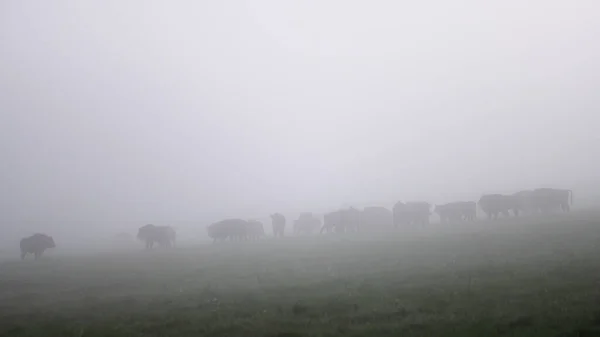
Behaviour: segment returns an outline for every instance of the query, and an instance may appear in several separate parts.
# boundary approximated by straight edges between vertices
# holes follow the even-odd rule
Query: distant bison
[[[328,232],[343,233],[347,232],[358,231],[360,226],[361,211],[351,207],[350,208],[328,213],[324,215],[324,222],[322,227],[319,233]]]
[[[37,233],[29,237],[24,238],[20,241],[21,259],[24,259],[26,255],[30,253],[34,254],[34,258],[37,260],[43,253],[46,249],[55,248],[55,243],[52,237],[44,234]]]
[[[523,190],[512,194],[512,196],[516,205],[517,215],[520,213],[525,214],[533,214],[537,213],[539,206],[534,195],[534,191],[528,190]]]
[[[272,225],[273,235],[276,237],[283,237],[286,225],[286,219],[283,215],[279,213],[276,213],[271,215]]]
[[[212,224],[207,227],[208,236],[213,239],[213,242],[222,241],[228,238],[232,240],[238,239],[239,240],[245,239],[248,235],[248,222],[242,219],[227,219]]]
[[[434,211],[439,215],[441,223],[455,222],[464,221],[474,221],[476,218],[476,203],[471,201],[467,202],[455,202],[449,203],[442,205],[436,205]]]
[[[540,188],[534,190],[532,194],[534,206],[541,212],[544,213],[550,212],[556,210],[561,210],[565,212],[570,211],[570,205],[572,205],[572,191],[563,189],[544,188]]]
[[[511,210],[516,217],[518,215],[519,203],[517,197],[513,195],[492,194],[488,194],[481,197],[478,203],[481,209],[485,212],[489,219],[498,218],[499,214],[502,214],[507,217],[510,216],[510,212]]]
[[[416,202],[408,202],[406,203],[398,202],[394,205],[393,210],[393,214],[394,226],[396,227],[404,225],[424,225],[429,224],[429,218],[431,214],[430,210],[431,206],[428,202],[418,201]]]
[[[176,237],[176,232],[172,227],[168,226],[157,226],[150,224],[144,226],[139,228],[137,236],[138,239],[145,242],[146,249],[152,249],[155,242],[156,243],[163,247],[170,247],[175,245]]]
[[[572,205],[572,191],[568,190],[548,188],[540,188],[533,190],[527,190],[518,192],[512,195],[517,205],[517,211],[527,214],[546,213],[558,210],[566,212],[570,211],[570,205]]]
[[[310,212],[305,212],[300,214],[298,219],[294,221],[294,234],[298,235],[301,234],[311,234],[317,230],[321,227],[321,221]]]
[[[392,212],[388,209],[384,207],[365,207],[361,214],[361,230],[370,231],[379,231],[389,229],[391,229],[393,225],[393,216]]]
[[[264,237],[265,235],[264,227],[262,222],[255,220],[248,220],[247,223],[247,234],[248,238],[254,239],[258,239]]]

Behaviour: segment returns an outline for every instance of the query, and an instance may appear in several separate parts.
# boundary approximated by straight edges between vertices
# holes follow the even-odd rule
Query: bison
[[[286,219],[283,215],[279,213],[276,213],[271,215],[272,225],[273,235],[276,237],[283,237],[284,235],[285,228],[286,224]]]
[[[248,222],[242,219],[227,219],[214,223],[207,227],[208,236],[213,239],[213,243],[217,241],[223,241],[228,238],[231,240],[241,240],[245,239],[248,235],[248,229],[249,227]]]
[[[298,219],[294,221],[294,234],[298,235],[301,234],[312,234],[315,230],[319,230],[321,226],[321,222],[319,218],[315,217],[311,212],[305,212],[300,214]]]
[[[436,205],[434,211],[436,213],[439,215],[441,223],[457,222],[462,221],[474,221],[476,218],[476,203],[471,201],[469,202],[455,202],[449,203],[442,205]]]
[[[420,201],[422,202],[409,202],[405,203],[399,202],[396,203],[393,208],[393,212],[394,226],[397,227],[403,225],[424,225],[429,224],[429,218],[431,214],[430,210],[431,206],[429,203]]]
[[[393,228],[393,213],[388,209],[384,207],[365,207],[361,213],[361,217],[360,221],[361,225],[361,230],[370,231],[379,231]]]
[[[360,220],[361,212],[354,208],[350,207],[350,208],[336,211],[325,214],[324,219],[324,223],[319,233],[327,232],[327,233],[331,232],[342,233],[347,232],[358,231],[360,226]]]
[[[539,211],[543,213],[547,213],[556,210],[561,210],[564,212],[570,211],[570,205],[572,205],[572,191],[563,189],[544,188],[540,188],[534,190],[532,194],[533,202],[535,206]]]
[[[253,239],[258,239],[264,237],[265,235],[264,227],[262,222],[255,220],[248,220],[246,226],[247,224],[247,237]]]
[[[35,260],[39,259],[45,250],[56,247],[55,243],[52,237],[45,234],[37,233],[29,237],[24,238],[20,241],[21,259],[25,258],[27,254],[34,254],[34,258]]]
[[[512,194],[516,208],[515,206],[516,211],[516,215],[521,214],[530,214],[537,213],[539,208],[535,199],[534,191],[530,190],[523,190]]]
[[[137,236],[138,239],[145,242],[146,249],[152,249],[155,242],[156,243],[163,247],[170,247],[175,245],[176,237],[176,231],[172,227],[168,226],[157,226],[149,224],[139,228]]]
[[[511,210],[516,217],[518,215],[519,205],[516,197],[512,195],[492,194],[488,194],[481,197],[478,203],[480,207],[488,217],[488,219],[497,218],[500,213],[507,217],[510,216],[510,212]]]

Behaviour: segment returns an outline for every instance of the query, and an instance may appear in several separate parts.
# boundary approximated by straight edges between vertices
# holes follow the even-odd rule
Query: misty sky
[[[8,224],[140,221],[158,223],[179,220],[204,222],[232,216],[255,217],[278,211],[321,210],[337,207],[346,202],[390,202],[401,199],[424,199],[436,202],[478,197],[481,193],[506,192],[543,185],[569,188],[577,181],[593,181],[599,174],[600,48],[600,4],[596,1],[341,1],[239,1],[5,1],[0,3],[0,222]]]

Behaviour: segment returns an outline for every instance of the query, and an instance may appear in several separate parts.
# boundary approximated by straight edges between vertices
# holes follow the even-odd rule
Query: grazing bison
[[[370,231],[380,231],[390,229],[393,227],[393,213],[388,209],[384,207],[365,207],[361,213],[361,217],[360,221],[361,225],[361,230]]]
[[[233,241],[234,240],[241,240],[245,239],[248,235],[248,230],[249,226],[247,221],[240,219],[227,219],[214,223],[207,227],[207,231],[209,236],[213,239],[213,243],[217,241],[223,241],[228,238]]]
[[[434,211],[436,213],[439,215],[441,223],[457,222],[462,221],[474,221],[476,218],[476,202],[453,202],[442,205],[436,205]]]
[[[156,243],[163,247],[170,247],[175,245],[176,237],[176,232],[172,227],[168,226],[157,226],[150,224],[144,226],[139,228],[137,236],[138,239],[145,242],[146,249],[152,249],[155,242]]]
[[[264,227],[262,222],[255,220],[248,220],[247,223],[247,237],[251,239],[258,239],[264,237],[265,235]]]
[[[332,212],[325,214],[324,219],[324,223],[319,233],[328,232],[326,233],[334,232],[339,233],[350,232],[359,230],[361,213],[360,211],[354,208],[350,207],[349,209],[345,209]]]
[[[305,212],[300,214],[298,219],[294,221],[294,227],[293,227],[295,235],[303,234],[308,235],[312,234],[315,230],[319,230],[321,226],[321,222],[319,218],[315,217],[311,212]]]
[[[431,214],[430,210],[431,206],[428,202],[407,202],[406,204],[401,202],[397,202],[394,206],[393,210],[394,226],[397,227],[403,225],[424,225],[429,224],[429,218]]]
[[[517,216],[519,207],[517,200],[514,195],[488,194],[481,197],[478,203],[481,209],[485,212],[489,219],[497,219],[499,214],[502,214],[507,217],[510,216],[510,211],[513,211],[514,215]]]
[[[21,259],[24,259],[27,254],[34,254],[34,259],[38,259],[43,253],[46,249],[55,248],[55,243],[52,237],[44,234],[37,233],[29,237],[24,238],[20,241]]]
[[[271,215],[272,225],[273,235],[276,237],[283,237],[284,235],[285,228],[286,224],[286,219],[283,215],[279,213],[276,213]]]

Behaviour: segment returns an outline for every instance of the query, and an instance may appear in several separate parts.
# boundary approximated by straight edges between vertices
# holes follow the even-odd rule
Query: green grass
[[[99,254],[94,256],[60,256],[60,247],[40,261],[8,260],[0,264],[0,336],[264,336],[553,336],[600,336],[600,213],[582,211],[550,218],[523,218],[516,220],[482,221],[473,225],[445,226],[434,225],[418,232],[398,232],[375,235],[336,235],[182,247],[176,249]]]

